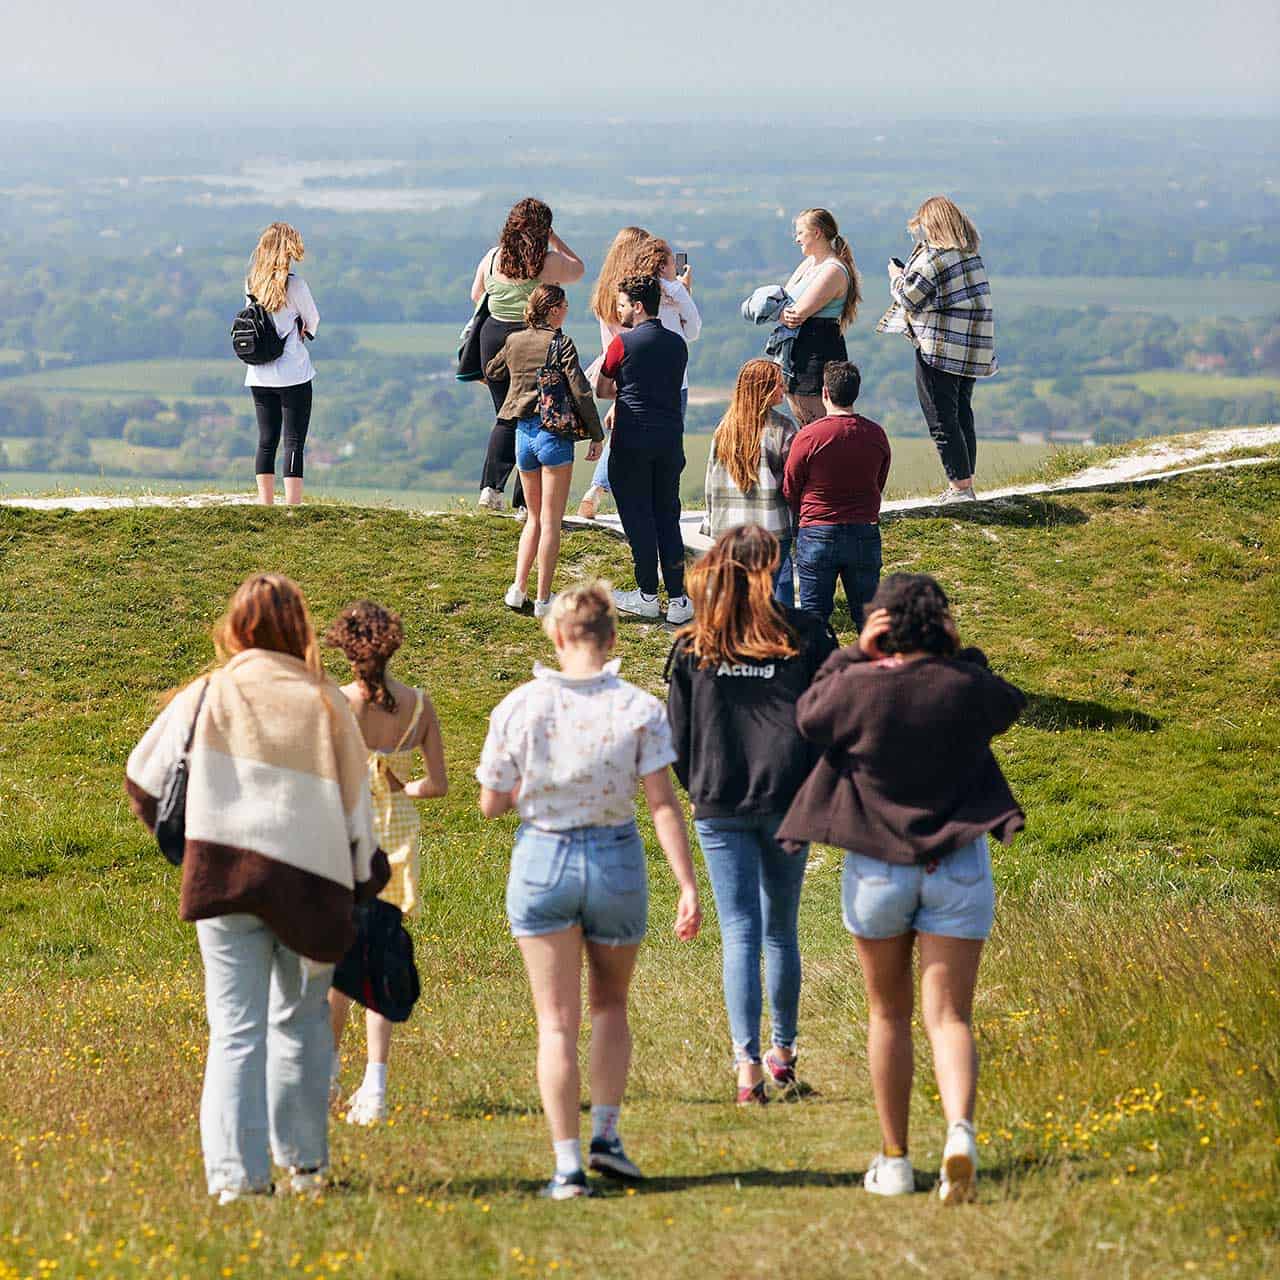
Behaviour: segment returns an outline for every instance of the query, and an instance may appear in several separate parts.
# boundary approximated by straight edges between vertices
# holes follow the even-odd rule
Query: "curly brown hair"
[[[510,280],[532,280],[539,276],[545,263],[552,224],[552,211],[546,203],[536,198],[528,197],[516,203],[509,213],[499,238],[498,270]]]
[[[386,682],[385,667],[403,642],[403,629],[399,615],[371,601],[364,600],[353,603],[344,608],[325,633],[324,645],[342,650],[352,667],[357,682],[370,702],[393,714],[397,704]]]
[[[526,325],[531,328],[546,326],[551,312],[566,301],[565,291],[558,285],[543,284],[535,288],[526,303],[524,314]]]

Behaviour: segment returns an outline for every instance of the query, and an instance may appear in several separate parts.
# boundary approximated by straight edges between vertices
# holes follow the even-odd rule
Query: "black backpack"
[[[280,336],[271,315],[252,295],[247,294],[248,304],[236,316],[231,329],[232,347],[239,359],[250,365],[260,365],[275,362],[283,354],[286,340]]]
[[[356,940],[336,968],[332,980],[335,989],[394,1023],[402,1022],[407,1019],[420,993],[419,978],[414,961],[412,940],[403,924],[402,912],[393,904],[376,898],[355,907]]]

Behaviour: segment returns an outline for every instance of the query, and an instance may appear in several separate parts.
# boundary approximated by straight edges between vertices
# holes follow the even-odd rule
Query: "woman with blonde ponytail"
[[[789,403],[800,427],[823,416],[824,410],[821,397],[823,368],[830,360],[848,361],[844,332],[855,318],[861,298],[860,279],[849,243],[840,232],[835,217],[825,208],[813,208],[802,211],[795,219],[795,241],[805,256],[784,288],[793,301],[781,314],[782,324],[799,329],[793,348],[793,376],[787,390]]]
[[[311,415],[314,368],[303,340],[314,338],[320,320],[319,313],[307,283],[289,269],[304,257],[304,243],[298,231],[286,222],[274,222],[263,231],[250,262],[245,285],[246,299],[258,302],[268,312],[285,347],[277,360],[249,367],[244,384],[251,389],[259,433],[255,470],[259,501],[267,506],[274,503],[275,459],[283,435],[284,444],[284,483],[286,504],[295,505],[301,502],[303,487],[303,454]]]
[[[773,594],[780,547],[774,535],[754,524],[727,530],[689,572],[688,591],[695,608],[694,620],[679,632],[668,662],[668,711],[676,754],[675,770],[689,797],[719,916],[723,951],[723,983],[737,1076],[737,1102],[745,1106],[767,1102],[766,1073],[775,1086],[788,1090],[796,1084],[796,1050],[801,968],[798,940],[798,910],[808,846],[788,853],[775,837],[778,827],[818,756],[797,731],[795,705],[838,642],[828,626],[819,618],[778,603]],[[772,1047],[761,1056],[762,949],[772,1018]]]

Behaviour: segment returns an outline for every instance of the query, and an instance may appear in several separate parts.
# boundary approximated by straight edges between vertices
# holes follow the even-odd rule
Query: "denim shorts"
[[[537,470],[543,467],[555,467],[571,464],[574,459],[574,441],[569,437],[544,430],[538,417],[519,419],[516,431],[516,463],[519,470],[527,472]]]
[[[842,887],[844,925],[855,936],[868,939],[885,939],[913,931],[963,939],[987,939],[994,923],[994,885],[986,835],[926,865],[903,866],[851,851],[845,853]]]
[[[617,826],[592,826],[557,832],[522,824],[517,833],[507,885],[506,906],[512,933],[515,937],[540,936],[580,926],[587,941],[613,945],[631,945],[641,943],[647,928],[648,887],[644,846],[634,821]]]

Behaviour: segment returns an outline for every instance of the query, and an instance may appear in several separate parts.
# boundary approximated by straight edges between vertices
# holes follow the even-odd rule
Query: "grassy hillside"
[[[816,849],[802,905],[802,1056],[813,1097],[745,1116],[733,1107],[714,910],[699,941],[682,947],[669,936],[673,896],[650,832],[653,920],[635,991],[636,1064],[624,1119],[630,1149],[652,1178],[639,1192],[557,1207],[531,1196],[549,1161],[533,1075],[534,1024],[517,953],[504,928],[503,886],[513,824],[480,819],[471,777],[489,710],[548,649],[532,621],[502,608],[517,529],[508,521],[339,508],[0,514],[0,1155],[0,1276],[768,1275],[882,1275],[912,1264],[933,1276],[1261,1275],[1279,1265],[1280,1019],[1275,960],[1280,941],[1280,727],[1275,629],[1280,613],[1280,465],[885,525],[885,566],[930,570],[952,591],[961,630],[1032,695],[1028,716],[997,744],[1029,829],[995,859],[1001,904],[979,991],[981,1201],[967,1211],[944,1212],[929,1198],[880,1203],[857,1185],[878,1141],[863,1052],[865,1008],[851,945],[839,922],[839,856]],[[295,575],[322,621],[349,599],[369,594],[403,611],[407,638],[399,674],[432,689],[443,721],[453,791],[424,810],[424,913],[413,923],[425,995],[392,1052],[393,1123],[371,1132],[333,1127],[336,1187],[320,1204],[257,1203],[216,1210],[202,1193],[196,1122],[205,1033],[194,932],[176,919],[176,883],[120,797],[121,765],[164,691],[209,661],[208,626],[239,579],[263,566]],[[629,584],[622,545],[590,531],[565,536],[564,574],[604,573]],[[659,627],[629,623],[620,643],[627,675],[657,692],[669,636]],[[942,1133],[922,1045],[911,1153],[930,1182]],[[354,1087],[363,1045],[351,1039],[344,1081]]]

